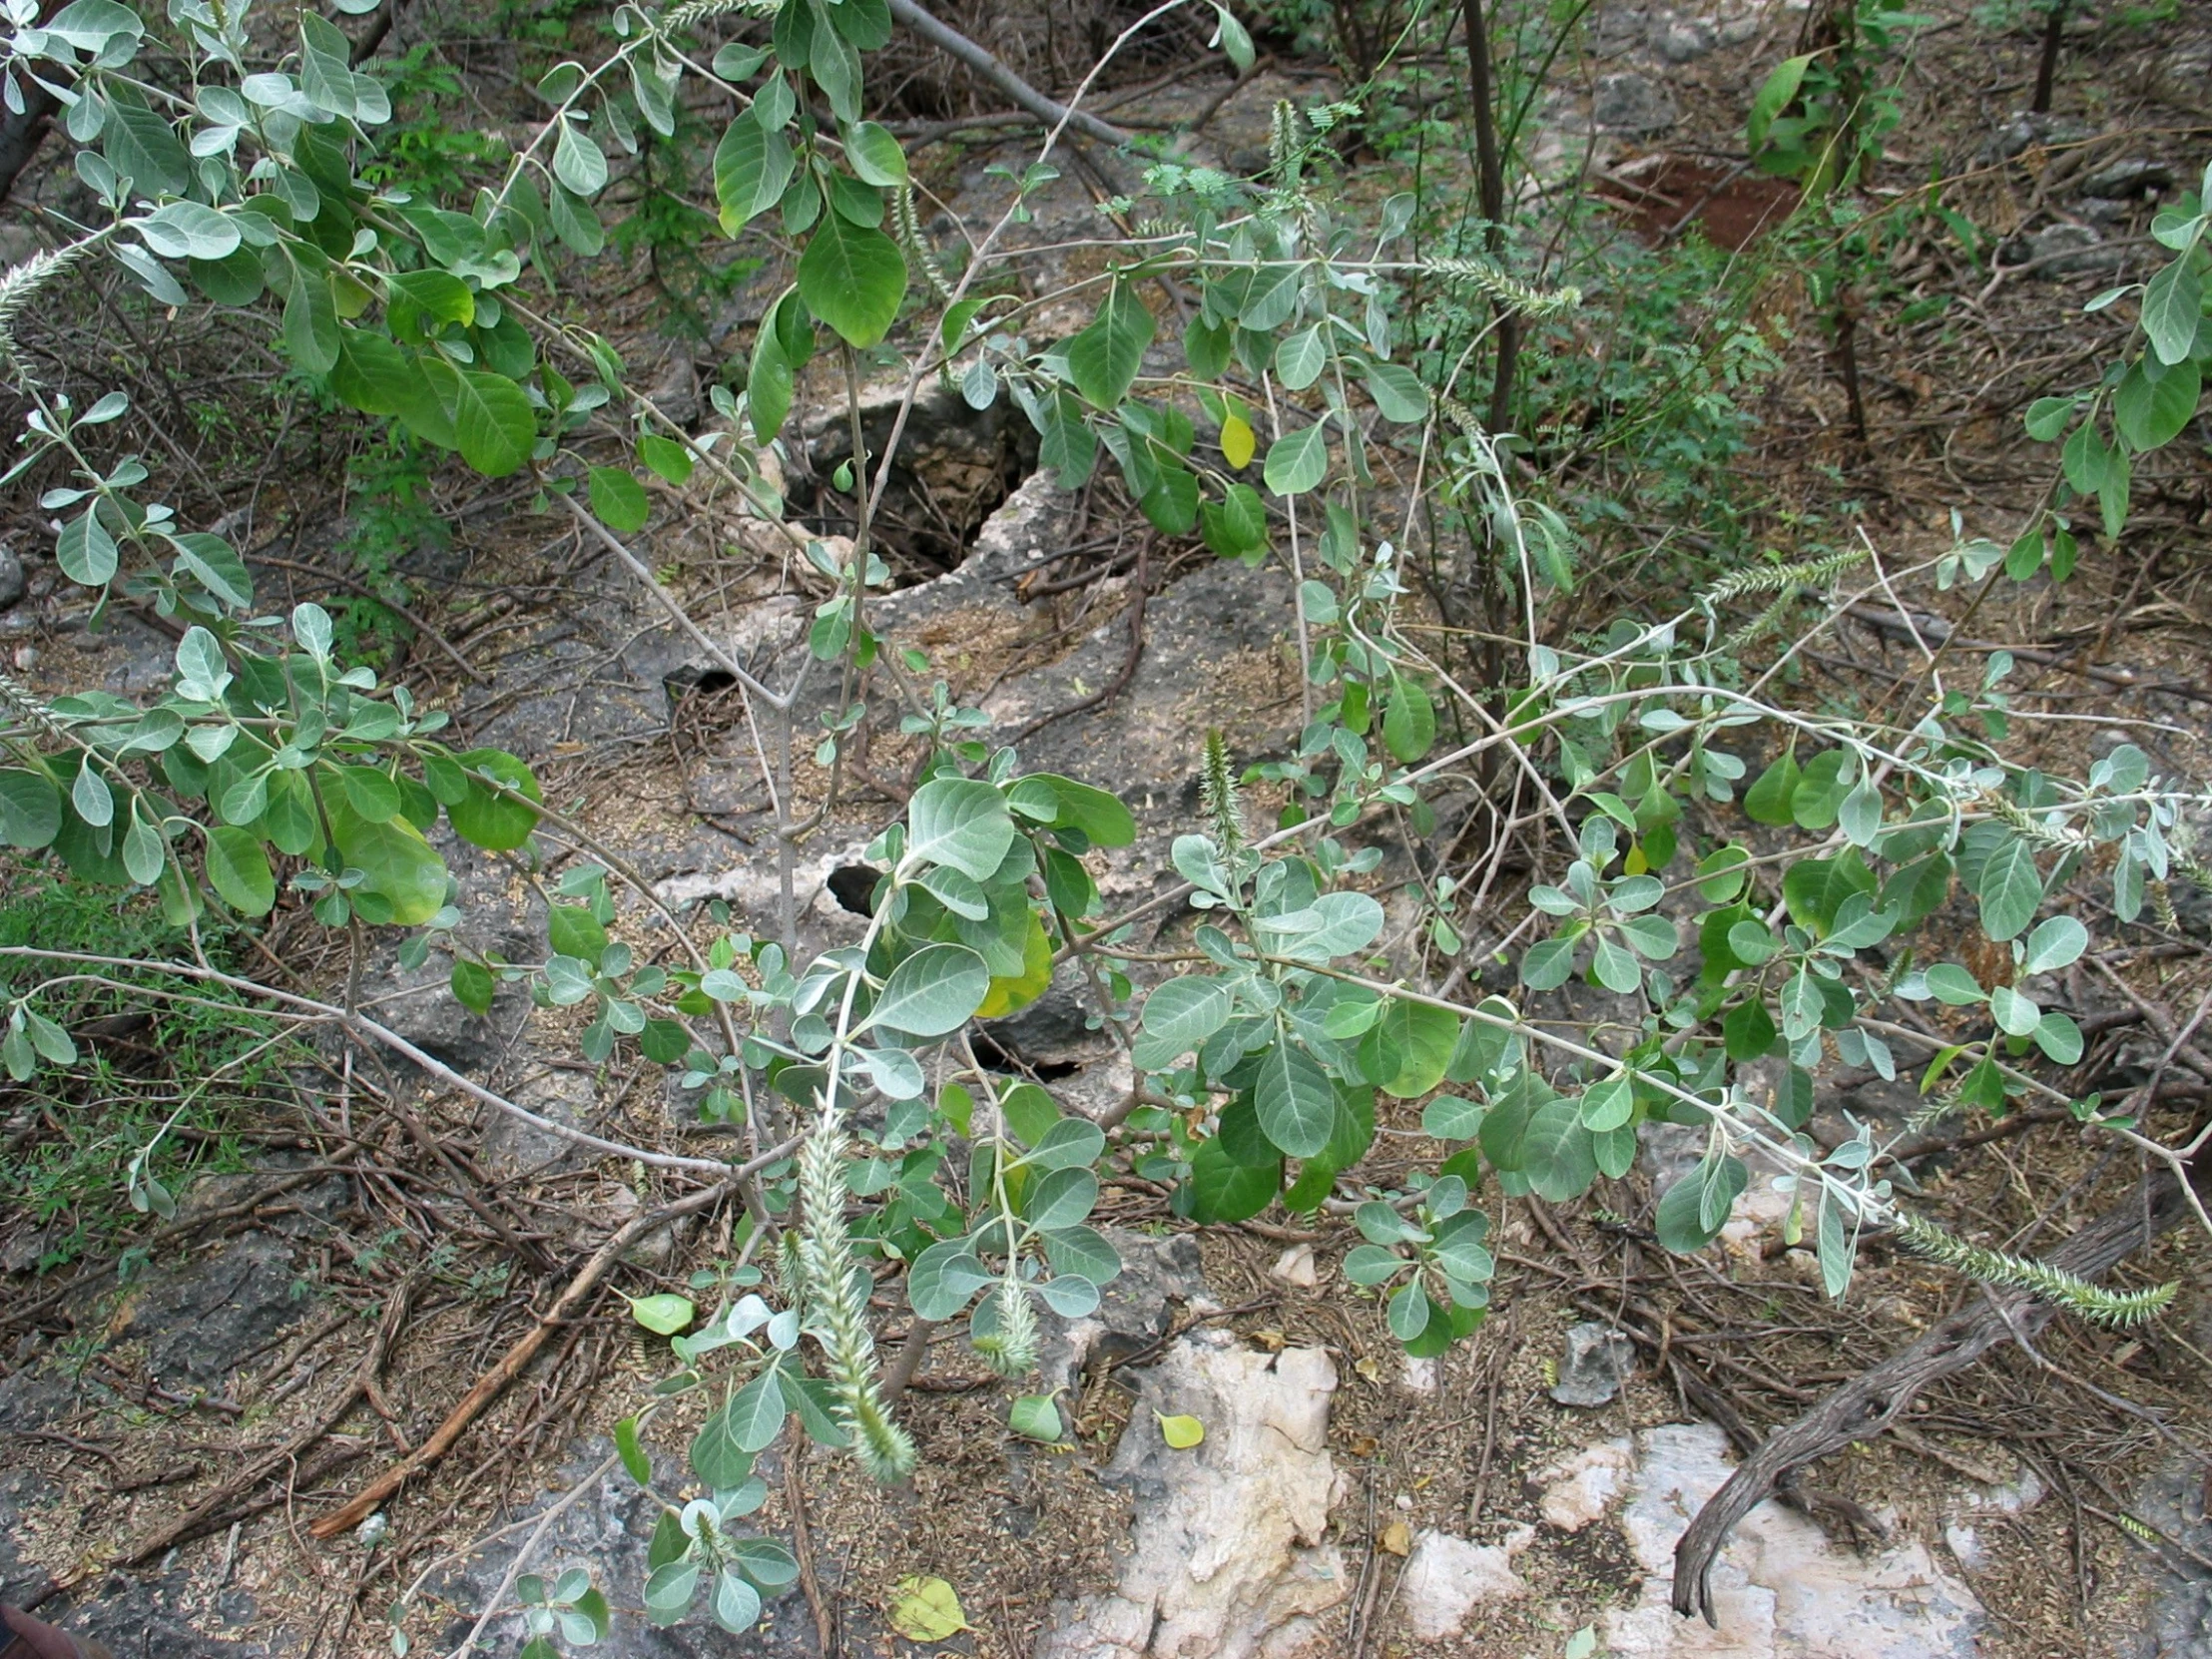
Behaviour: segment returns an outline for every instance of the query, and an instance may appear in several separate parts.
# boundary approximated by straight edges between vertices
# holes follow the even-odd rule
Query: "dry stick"
[[[923,39],[1000,87],[1017,105],[1049,126],[1067,125],[1098,141],[1116,147],[1130,143],[1130,135],[1093,115],[1061,105],[1025,82],[989,51],[948,26],[910,0],[889,0],[890,14]]]
[[[1769,1436],[1700,1510],[1676,1546],[1672,1606],[1683,1617],[1699,1614],[1717,1628],[1709,1573],[1732,1528],[1799,1466],[1888,1428],[1928,1385],[1976,1363],[1989,1350],[2018,1336],[2033,1337],[2058,1311],[2022,1293],[1985,1290],[1980,1306],[1948,1316],[1911,1346],[1839,1388],[1797,1422]],[[2163,1170],[2146,1179],[2126,1201],[2072,1235],[2044,1259],[2053,1267],[2081,1278],[2096,1279],[2189,1214],[2181,1182]]]
[[[558,1327],[580,1308],[626,1249],[647,1233],[678,1218],[707,1209],[738,1188],[735,1179],[726,1179],[659,1209],[641,1213],[615,1232],[575,1276],[547,1313],[468,1391],[429,1438],[414,1453],[388,1468],[350,1501],[313,1522],[308,1529],[314,1538],[326,1540],[358,1525],[410,1477],[445,1454],[469,1424],[510,1383]]]
[[[375,1338],[352,1382],[306,1428],[253,1461],[188,1510],[130,1548],[116,1564],[130,1566],[154,1559],[168,1549],[220,1528],[233,1501],[331,1431],[361,1397],[380,1372],[419,1285],[419,1277],[411,1276],[393,1291]]]
[[[819,1653],[829,1659],[837,1652],[834,1616],[823,1596],[818,1575],[800,1468],[800,1451],[805,1442],[797,1429],[797,1415],[792,1418],[794,1428],[784,1460],[784,1481],[787,1512],[792,1527],[795,1558],[799,1567],[802,1586],[816,1626]]]

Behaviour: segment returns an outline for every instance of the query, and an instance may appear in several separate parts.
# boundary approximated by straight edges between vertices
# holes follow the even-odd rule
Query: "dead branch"
[[[481,1411],[514,1380],[554,1332],[578,1311],[628,1247],[651,1231],[685,1215],[708,1209],[738,1188],[736,1180],[724,1180],[659,1209],[641,1212],[609,1237],[570,1282],[548,1312],[471,1388],[419,1448],[384,1471],[351,1500],[310,1524],[308,1531],[323,1541],[354,1528],[416,1473],[444,1455]]]
[[[1802,1465],[1885,1430],[1932,1383],[1974,1365],[1987,1351],[2015,1338],[2033,1338],[2057,1311],[2019,1292],[1984,1291],[1978,1302],[1944,1319],[1906,1349],[1836,1390],[1794,1424],[1769,1436],[1699,1511],[1676,1547],[1672,1604],[1683,1617],[1699,1614],[1717,1627],[1709,1579],[1711,1567],[1734,1525]],[[2127,1200],[2072,1235],[2044,1258],[2053,1266],[2081,1278],[2096,1279],[2181,1221],[2191,1210],[2179,1180],[2161,1170],[2141,1183]]]
[[[924,40],[987,79],[1007,94],[1018,107],[1041,120],[1049,129],[1063,124],[1103,144],[1119,147],[1130,143],[1130,135],[1090,114],[1060,104],[1028,84],[990,52],[953,29],[910,0],[889,0],[891,15]]]

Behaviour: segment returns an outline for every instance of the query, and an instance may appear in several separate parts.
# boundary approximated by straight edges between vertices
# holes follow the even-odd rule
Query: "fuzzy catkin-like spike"
[[[845,1140],[840,1113],[828,1104],[802,1149],[798,1174],[804,1221],[799,1248],[811,1324],[825,1352],[839,1418],[850,1434],[855,1456],[876,1480],[897,1479],[912,1470],[917,1452],[909,1436],[891,1416],[878,1388],[872,1340],[867,1323],[868,1279],[853,1260],[843,1211],[847,1190],[842,1162]]]
[[[44,702],[18,681],[0,671],[0,709],[64,742],[71,742],[68,731]]]
[[[1552,289],[1541,289],[1517,277],[1490,261],[1475,258],[1441,259],[1430,263],[1428,269],[1440,276],[1475,287],[1502,306],[1534,318],[1546,317],[1579,307],[1583,297],[1579,288],[1568,286]]]
[[[1721,649],[1732,655],[1737,655],[1779,626],[1797,602],[1798,594],[1794,589],[1779,594],[1759,613],[1724,639]]]
[[[1843,572],[1865,561],[1868,555],[1863,549],[1848,549],[1821,558],[1784,565],[1747,567],[1718,582],[1701,596],[1709,605],[1751,595],[1822,585]]]
[[[742,13],[759,19],[773,19],[782,9],[781,0],[688,0],[667,13],[661,24],[664,29],[671,32],[678,31],[707,20],[734,13]]]
[[[997,1332],[974,1342],[975,1350],[995,1374],[1010,1381],[1019,1381],[1037,1366],[1038,1336],[1035,1314],[1026,1287],[1010,1273],[994,1294],[999,1317]]]
[[[1991,815],[2023,837],[2044,846],[2059,849],[2087,848],[2091,843],[2088,837],[2078,832],[2054,828],[2025,810],[2001,791],[1988,791],[1981,798]]]
[[[1231,860],[1249,843],[1236,777],[1223,734],[1219,729],[1209,729],[1205,741],[1204,762],[1200,784],[1200,807],[1224,860]]]
[[[895,193],[894,208],[899,240],[940,303],[951,304],[955,294],[937,263],[934,252],[923,237],[911,187],[902,184]]]
[[[18,350],[13,331],[14,324],[35,294],[63,274],[101,239],[92,238],[54,250],[41,250],[0,275],[0,363],[25,381],[29,377],[18,360]]]
[[[2098,1323],[2122,1329],[2142,1322],[2169,1305],[2178,1291],[2177,1283],[2117,1294],[2043,1263],[1969,1243],[1911,1213],[1900,1211],[1893,1217],[1899,1241],[1918,1255],[1983,1283],[2024,1290]]]

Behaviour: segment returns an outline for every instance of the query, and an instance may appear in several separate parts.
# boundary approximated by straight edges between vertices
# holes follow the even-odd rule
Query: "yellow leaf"
[[[1205,1427],[1198,1418],[1188,1415],[1162,1415],[1155,1413],[1165,1441],[1173,1449],[1190,1449],[1200,1444],[1205,1438]]]
[[[1624,861],[1624,873],[1631,875],[1645,874],[1649,867],[1648,860],[1640,842],[1632,842]]]
[[[943,1578],[910,1576],[897,1581],[896,1598],[886,1612],[893,1629],[910,1640],[927,1643],[940,1642],[969,1627],[953,1587]]]
[[[1409,1526],[1404,1521],[1392,1521],[1382,1532],[1379,1541],[1381,1549],[1401,1557],[1409,1555],[1411,1539]]]
[[[1242,469],[1253,460],[1256,450],[1256,439],[1252,427],[1241,415],[1231,414],[1221,424],[1220,443],[1225,459],[1232,469]]]
[[[1032,911],[1024,944],[1024,966],[1021,975],[990,979],[988,993],[977,1010],[976,1018],[996,1018],[1009,1014],[1033,1002],[1049,988],[1052,972],[1052,947],[1037,915]]]

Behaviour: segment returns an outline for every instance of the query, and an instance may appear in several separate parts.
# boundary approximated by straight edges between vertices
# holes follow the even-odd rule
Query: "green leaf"
[[[1395,1098],[1411,1098],[1428,1092],[1441,1081],[1459,1036],[1459,1018],[1449,1010],[1395,996],[1388,1001],[1367,1041],[1397,1058],[1396,1071],[1379,1085]]]
[[[727,1408],[728,1430],[742,1450],[750,1454],[759,1452],[772,1443],[782,1428],[787,1412],[781,1381],[773,1367],[757,1376],[732,1398]]]
[[[319,267],[311,268],[294,261],[282,317],[281,338],[296,367],[313,374],[328,373],[337,362],[338,322],[329,275]]]
[[[1049,1394],[1025,1394],[1015,1397],[1009,1412],[1009,1428],[1016,1435],[1043,1443],[1053,1443],[1061,1439],[1064,1430],[1053,1396]]]
[[[1269,489],[1278,495],[1287,496],[1310,492],[1320,485],[1327,473],[1329,458],[1325,420],[1279,437],[1271,446],[1264,464],[1263,475]]]
[[[259,838],[246,829],[219,826],[208,830],[206,862],[209,879],[219,895],[241,913],[251,916],[266,915],[273,907],[276,893],[275,878],[266,852]]]
[[[2203,287],[2190,256],[2186,254],[2165,266],[2147,284],[2141,308],[2141,322],[2154,352],[2162,363],[2175,366],[2190,357],[2203,311]]]
[[[57,560],[64,574],[79,585],[102,588],[115,576],[119,562],[117,544],[105,526],[99,522],[96,506],[89,508],[64,526],[57,544]]]
[[[1280,1038],[1260,1059],[1253,1087],[1254,1101],[1262,1130],[1277,1148],[1289,1156],[1305,1158],[1319,1154],[1329,1145],[1337,1114],[1336,1088],[1323,1068],[1287,1035]],[[1441,1076],[1442,1056],[1438,1056],[1437,1075]],[[1448,1056],[1449,1041],[1442,1052]]]
[[[717,148],[712,163],[721,230],[734,238],[752,220],[781,202],[795,169],[791,145],[782,133],[764,129],[751,109],[732,121]]]
[[[609,941],[606,930],[589,908],[582,905],[556,903],[550,906],[548,914],[548,932],[550,949],[556,954],[581,959],[596,969]]]
[[[416,926],[430,920],[444,905],[448,875],[441,857],[403,817],[380,823],[361,819],[344,800],[342,791],[322,790],[319,797],[336,846],[345,863],[362,871],[365,877],[353,900],[365,919],[381,924]],[[373,907],[362,902],[364,894],[378,901]],[[371,914],[371,907],[386,913]]]
[[[2046,442],[2054,440],[2062,433],[2077,407],[2077,399],[2070,397],[2041,397],[2031,403],[2024,417],[2024,425],[2028,436],[2035,441]]]
[[[1084,1168],[1064,1168],[1046,1172],[1026,1193],[1022,1207],[1024,1219],[1041,1231],[1052,1231],[1081,1224],[1096,1204],[1099,1188],[1097,1177]]]
[[[1221,1225],[1250,1219],[1268,1208],[1281,1188],[1282,1174],[1280,1163],[1256,1169],[1236,1163],[1218,1139],[1205,1142],[1193,1156],[1190,1183],[1191,1219],[1202,1225]]]
[[[1976,887],[1982,926],[1991,938],[2000,942],[2012,938],[2028,924],[2043,899],[2043,887],[2031,844],[2017,834],[2007,834],[1984,861]]]
[[[504,477],[520,469],[529,460],[537,435],[535,412],[521,386],[506,376],[482,370],[455,370],[427,357],[423,364],[435,387],[444,380],[442,395],[449,395],[457,445],[465,462],[487,477]]]
[[[821,223],[797,267],[797,286],[813,314],[855,347],[871,346],[883,338],[903,302],[908,275],[904,256],[896,243],[880,232],[851,224],[835,214]]]
[[[844,136],[846,159],[856,175],[866,184],[887,188],[902,186],[909,180],[907,162],[896,138],[884,127],[872,121],[863,121],[852,127]]]
[[[2131,365],[2113,395],[2113,420],[2121,436],[2139,452],[2158,449],[2178,436],[2196,412],[2202,389],[2202,372],[2196,359],[2189,358],[2163,370],[2155,381],[2148,376],[2143,360]]]
[[[633,1320],[648,1331],[660,1336],[672,1336],[688,1330],[695,1317],[695,1305],[688,1299],[678,1295],[664,1293],[630,1300]]]
[[[1165,1414],[1154,1412],[1164,1441],[1172,1450],[1191,1450],[1204,1442],[1206,1432],[1203,1422],[1197,1417],[1186,1414]]]
[[[495,993],[495,981],[490,970],[484,964],[458,957],[453,964],[449,981],[451,992],[459,1002],[480,1018],[488,1015]]]
[[[167,204],[138,223],[139,234],[156,254],[171,259],[191,258],[207,261],[222,261],[240,246],[242,236],[232,218],[196,202],[183,201]]]
[[[1434,743],[1436,728],[1433,706],[1426,690],[1418,681],[1392,673],[1389,705],[1384,716],[1382,730],[1384,744],[1393,758],[1404,765],[1412,765],[1424,757]]]
[[[1802,776],[1792,748],[1787,750],[1767,768],[1744,797],[1744,812],[1753,822],[1777,828],[1792,825],[1792,803]]]
[[[640,460],[658,476],[671,485],[681,486],[689,480],[696,466],[692,452],[681,443],[669,438],[653,434],[639,436],[637,447]]]
[[[866,1022],[866,1027],[884,1027],[923,1038],[943,1036],[957,1029],[973,1016],[990,988],[990,972],[982,957],[964,945],[931,943],[899,962],[891,971]]]
[[[1626,1125],[1634,1112],[1633,1085],[1626,1073],[1617,1073],[1592,1085],[1584,1092],[1580,1104],[1580,1116],[1585,1127],[1594,1132],[1608,1131]]]
[[[1416,423],[1425,419],[1429,408],[1428,392],[1418,377],[1410,368],[1387,362],[1375,362],[1368,365],[1365,374],[1367,387],[1379,410],[1384,418],[1395,423]]]
[[[1583,1194],[1596,1178],[1597,1169],[1589,1131],[1582,1124],[1577,1100],[1556,1097],[1539,1105],[1529,1118],[1519,1146],[1520,1169],[1534,1191],[1550,1202],[1565,1202]]]
[[[2088,929],[2072,915],[2054,915],[2037,925],[2025,941],[2024,952],[2019,971],[2023,977],[2056,970],[2068,966],[2082,955],[2090,942]]]
[[[907,860],[948,864],[978,881],[987,881],[996,871],[1016,833],[1005,799],[998,790],[980,781],[937,777],[916,790],[908,807]]]
[[[0,842],[28,850],[39,850],[50,844],[61,830],[63,819],[61,792],[48,775],[40,771],[13,768],[0,770]]]
[[[1747,119],[1746,134],[1748,149],[1755,155],[1765,148],[1772,125],[1797,98],[1808,69],[1813,61],[1813,53],[1787,58],[1769,74],[1754,97]]]
[[[1143,1009],[1140,1032],[1132,1048],[1132,1063],[1146,1070],[1163,1069],[1185,1053],[1194,1051],[1226,1023],[1233,1007],[1229,991],[1218,978],[1188,975],[1164,982],[1149,993]]]
[[[1083,396],[1096,407],[1109,410],[1121,403],[1140,369],[1144,352],[1154,337],[1157,322],[1132,285],[1116,278],[1093,321],[1066,343],[1065,351],[1070,377]]]
[[[120,175],[129,176],[135,187],[134,194],[148,196],[181,196],[191,187],[193,162],[168,121],[151,109],[119,98],[111,102],[102,137],[102,152]]]
[[[447,817],[455,832],[472,844],[490,851],[514,850],[525,844],[538,820],[530,805],[493,793],[475,774],[485,774],[533,802],[542,800],[539,786],[529,768],[517,758],[500,750],[478,749],[453,758],[467,776],[466,795],[458,802],[446,802]]]
[[[605,186],[608,176],[606,158],[596,142],[584,133],[578,120],[564,115],[554,154],[553,171],[560,185],[582,198],[589,199]]]
[[[627,534],[643,529],[650,514],[650,501],[642,483],[625,467],[595,466],[589,469],[588,492],[592,510],[610,529]]]
[[[968,1249],[965,1239],[938,1242],[927,1247],[914,1260],[907,1276],[907,1299],[917,1318],[940,1322],[956,1316],[977,1291],[994,1282],[994,1275]]]
[[[1659,1200],[1654,1228],[1660,1246],[1675,1254],[1693,1254],[1711,1243],[1727,1220],[1734,1200],[1748,1184],[1748,1171],[1741,1160],[1729,1155],[1716,1159],[1708,1155],[1693,1171],[1676,1181]]]
[[[1055,827],[1079,830],[1093,845],[1119,847],[1133,843],[1137,829],[1127,807],[1112,793],[1053,774],[1032,774],[1017,780],[1007,792],[1009,807],[1022,816]]]
[[[1276,376],[1290,391],[1301,391],[1310,386],[1320,377],[1328,362],[1328,350],[1320,325],[1312,324],[1284,337],[1278,344],[1274,358]]]

